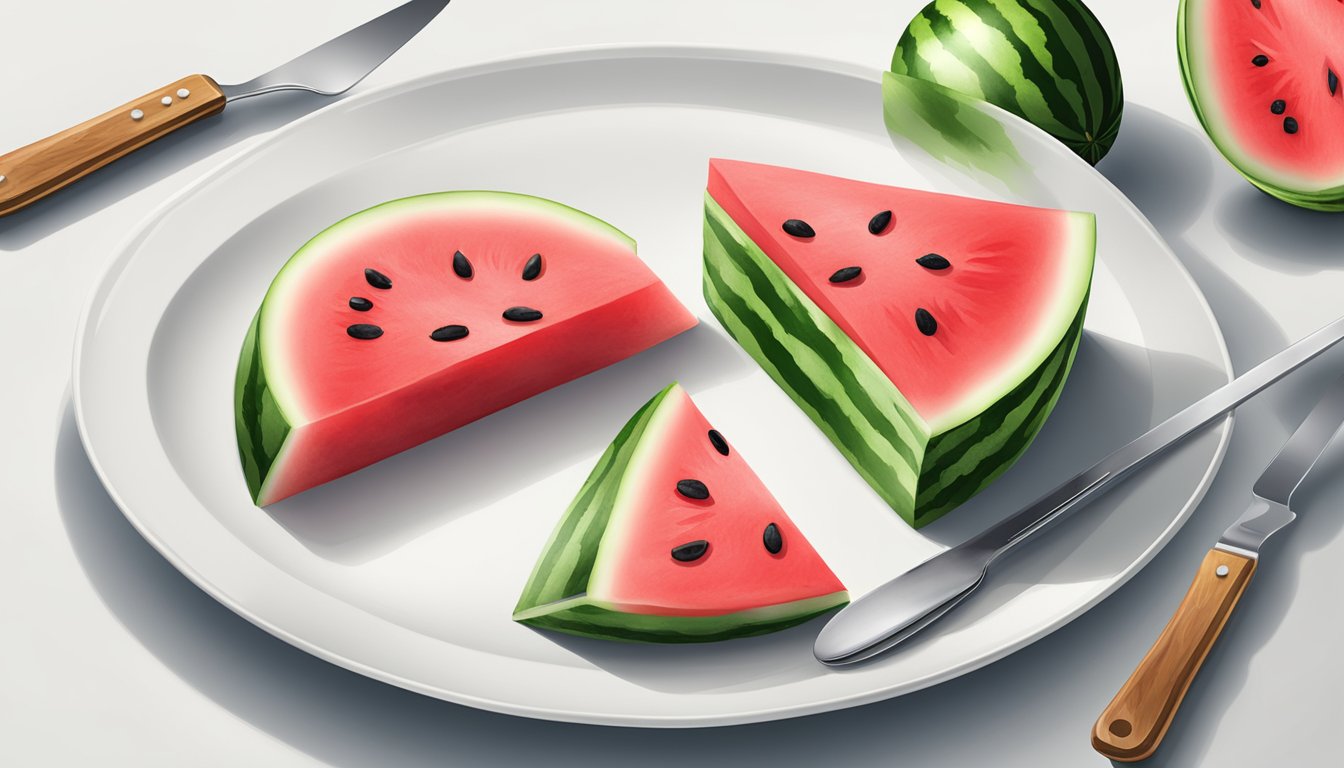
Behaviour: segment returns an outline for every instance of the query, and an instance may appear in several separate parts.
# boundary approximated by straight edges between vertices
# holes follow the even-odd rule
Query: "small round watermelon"
[[[1340,131],[1344,102],[1340,79],[1344,74],[1344,6],[1336,0],[1182,0],[1178,16],[1178,49],[1185,88],[1201,124],[1223,156],[1254,185],[1274,196],[1300,207],[1331,211],[1344,210],[1344,145]]]
[[[1124,104],[1120,71],[1112,44],[1096,17],[1078,0],[934,0],[912,19],[895,48],[891,68],[894,73],[918,77],[983,100],[1021,116],[1058,139],[1089,163],[1096,164],[1112,146],[1119,129]]]
[[[235,421],[244,477],[256,503],[263,506],[366,466],[533,395],[626,358],[695,325],[696,320],[636,254],[634,240],[606,222],[554,201],[507,192],[459,191],[423,195],[389,202],[349,216],[315,236],[291,257],[273,281],[244,340],[235,384]]]
[[[844,587],[727,438],[712,427],[682,387],[673,383],[641,407],[614,439],[555,528],[515,608],[514,620],[539,628],[608,640],[673,643],[703,642],[758,635],[795,625],[849,601]]]

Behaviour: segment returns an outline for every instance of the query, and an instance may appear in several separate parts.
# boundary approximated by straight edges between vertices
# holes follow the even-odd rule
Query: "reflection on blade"
[[[1257,481],[1253,490],[1256,495],[1266,500],[1288,506],[1292,494],[1313,467],[1344,422],[1344,376],[1334,383],[1301,424]]]
[[[1344,377],[1340,377],[1327,391],[1256,482],[1253,491],[1258,500],[1220,537],[1219,546],[1225,549],[1235,549],[1254,556],[1270,536],[1296,519],[1296,515],[1290,508],[1291,498],[1344,424]]]
[[[412,0],[355,28],[248,82],[236,85],[222,85],[221,89],[229,101],[280,90],[302,90],[333,96],[351,88],[411,39],[447,5],[450,0]]]

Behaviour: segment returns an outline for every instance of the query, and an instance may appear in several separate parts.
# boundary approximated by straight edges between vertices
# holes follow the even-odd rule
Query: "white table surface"
[[[1245,505],[1249,483],[1344,362],[1333,353],[1242,409],[1222,471],[1194,517],[1160,555],[1130,583],[1080,619],[1004,661],[935,688],[863,708],[771,724],[682,732],[599,728],[532,721],[481,712],[403,692],[316,660],[257,629],[201,593],[140,539],[103,492],[79,444],[69,405],[69,363],[78,309],[118,243],[152,208],[199,174],[321,100],[283,97],[239,106],[0,223],[4,342],[10,350],[0,389],[10,408],[0,422],[0,498],[5,499],[0,558],[0,764],[8,766],[263,766],[584,765],[1088,766],[1106,763],[1088,744],[1090,726],[1168,618],[1208,546]],[[1258,194],[1225,164],[1200,131],[1182,91],[1175,51],[1175,4],[1090,0],[1119,51],[1128,100],[1120,140],[1100,167],[1149,216],[1207,294],[1240,372],[1344,311],[1344,218],[1297,210]],[[1302,498],[1300,521],[1271,544],[1245,600],[1206,664],[1154,765],[1315,766],[1329,764],[1344,711],[1340,563],[1344,563],[1344,450],[1335,450]],[[226,82],[243,80],[393,5],[385,0],[237,0],[221,3],[2,0],[0,4],[0,149],[26,144],[190,72],[207,72]],[[476,61],[580,44],[681,42],[795,51],[885,67],[895,40],[922,1],[682,0],[660,3],[619,0],[456,0],[435,23],[360,86],[361,90]]]

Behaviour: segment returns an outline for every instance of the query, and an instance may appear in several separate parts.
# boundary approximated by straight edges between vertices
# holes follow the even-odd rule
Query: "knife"
[[[222,111],[227,104],[240,99],[281,90],[299,90],[326,96],[341,94],[355,85],[413,37],[446,6],[450,0],[412,0],[321,45],[259,77],[238,85],[222,85],[203,73],[187,76],[83,123],[0,157],[0,217],[16,212],[121,157],[180,128]]]
[[[1187,593],[1156,642],[1100,716],[1093,729],[1092,744],[1099,753],[1115,761],[1132,762],[1149,758],[1162,740],[1193,679],[1222,630],[1255,571],[1261,547],[1270,536],[1297,519],[1291,508],[1292,497],[1344,423],[1344,377],[1329,389],[1255,483],[1252,504],[1233,525],[1227,528],[1202,562]]]
[[[982,583],[991,562],[1056,525],[1074,511],[1099,496],[1113,484],[1196,429],[1225,414],[1275,381],[1344,339],[1344,318],[1340,318],[1301,340],[1194,403],[994,527],[915,566],[847,606],[825,625],[815,641],[814,655],[822,663],[839,666],[867,660],[907,640],[961,603]]]

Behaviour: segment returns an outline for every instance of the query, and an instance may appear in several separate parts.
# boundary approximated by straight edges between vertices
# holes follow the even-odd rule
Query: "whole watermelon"
[[[920,78],[989,102],[1023,117],[1055,137],[1091,164],[1097,163],[1112,146],[1121,122],[1123,95],[1121,77],[1113,46],[1096,17],[1078,0],[934,0],[912,19],[894,50],[891,71]]]

